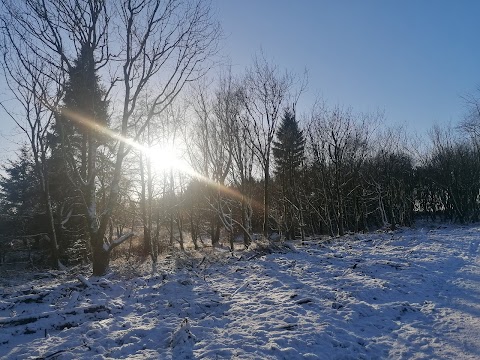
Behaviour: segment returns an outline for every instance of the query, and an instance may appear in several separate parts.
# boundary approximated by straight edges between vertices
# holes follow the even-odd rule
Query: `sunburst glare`
[[[187,162],[183,158],[181,151],[177,146],[171,144],[169,145],[158,145],[147,148],[147,154],[151,161],[153,168],[158,172],[162,172],[172,170],[179,170],[183,172],[191,172],[191,168]]]

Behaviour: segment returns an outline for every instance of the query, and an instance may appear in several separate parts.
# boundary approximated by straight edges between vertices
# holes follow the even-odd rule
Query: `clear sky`
[[[424,133],[435,123],[457,122],[465,110],[462,95],[475,92],[480,82],[480,0],[255,0],[212,0],[212,5],[223,27],[225,35],[222,52],[229,56],[235,71],[242,72],[251,62],[253,55],[261,49],[271,59],[281,67],[300,74],[307,68],[309,73],[308,92],[299,103],[305,112],[318,94],[331,105],[339,104],[352,107],[357,111],[367,111],[384,110],[388,122],[392,124],[405,124],[411,132]],[[0,119],[0,160],[4,159],[10,150],[17,147],[9,142],[14,125],[10,118],[2,115]],[[2,94],[3,99],[9,97]]]
[[[339,104],[352,107],[357,111],[367,111],[384,110],[389,124],[405,124],[411,132],[426,133],[434,123],[456,122],[466,110],[461,95],[475,92],[480,82],[480,1],[454,0],[244,0],[213,0],[213,5],[222,23],[226,38],[223,51],[230,56],[235,69],[241,71],[250,63],[253,55],[261,48],[265,54],[277,64],[294,72],[301,73],[307,67],[309,74],[308,92],[303,99],[306,108],[318,93],[331,105]]]

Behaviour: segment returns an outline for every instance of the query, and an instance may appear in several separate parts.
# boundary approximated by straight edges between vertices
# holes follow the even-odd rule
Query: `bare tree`
[[[207,199],[209,206],[211,234],[212,245],[215,246],[219,243],[222,217],[219,217],[222,192],[224,188],[226,179],[231,169],[233,160],[232,149],[232,135],[228,124],[229,119],[225,112],[229,110],[223,108],[222,100],[219,94],[212,96],[208,91],[205,83],[196,87],[194,91],[194,100],[192,103],[196,118],[193,131],[194,139],[192,143],[195,147],[190,149],[190,155],[192,164],[196,171],[208,180],[210,184]]]
[[[313,155],[313,165],[317,179],[314,191],[317,197],[323,198],[317,202],[317,209],[321,208],[322,217],[329,228],[331,235],[344,235],[347,222],[347,216],[351,208],[358,212],[352,204],[353,196],[361,187],[359,176],[360,169],[369,154],[369,141],[382,114],[362,114],[355,116],[350,109],[345,110],[338,106],[331,110],[321,106],[314,114],[309,127],[309,148]]]
[[[480,146],[480,101],[479,97],[473,94],[469,94],[465,96],[464,95],[463,99],[467,108],[464,117],[460,122],[458,128],[470,136],[474,140],[477,147]],[[480,92],[480,87],[477,91]]]
[[[192,131],[194,135],[190,152],[192,163],[197,172],[209,179],[206,183],[210,185],[209,195],[206,200],[209,207],[212,242],[215,246],[219,239],[221,225],[225,228],[229,234],[232,249],[235,229],[240,228],[244,236],[244,242],[247,247],[251,240],[251,234],[252,200],[250,196],[251,189],[254,154],[245,125],[247,115],[245,109],[242,84],[232,77],[232,72],[228,71],[219,75],[218,83],[200,86],[195,89],[193,107],[197,121],[193,125]],[[207,90],[213,88],[213,92]]]
[[[245,247],[249,246],[252,240],[251,236],[252,228],[253,205],[252,192],[253,172],[255,154],[249,138],[249,132],[247,126],[247,115],[243,99],[243,91],[242,84],[232,78],[230,73],[221,83],[220,93],[226,103],[225,108],[230,109],[230,119],[228,124],[232,138],[232,157],[233,161],[232,168],[232,182],[239,192],[241,217],[239,225],[243,233],[243,239]]]
[[[185,126],[185,110],[174,103],[169,106],[161,113],[152,118],[141,138],[142,145],[148,149],[147,151],[137,151],[140,162],[139,166],[140,174],[140,204],[142,216],[144,243],[144,250],[150,254],[152,260],[153,272],[156,268],[159,248],[160,224],[164,223],[168,216],[170,224],[170,242],[172,246],[174,237],[173,226],[175,219],[175,179],[176,175],[180,176],[174,168],[172,161],[179,161],[180,159],[167,158],[178,155],[170,153],[175,147],[179,146],[178,141],[181,128]],[[160,198],[164,204],[164,212],[160,212]],[[162,151],[169,152],[162,155]]]
[[[117,140],[115,163],[105,207],[101,213],[97,212],[94,194],[97,171],[94,159],[98,148],[97,139],[91,135],[88,140],[89,158],[87,172],[84,177],[75,162],[70,162],[73,179],[81,190],[85,201],[85,210],[93,252],[93,275],[102,275],[108,270],[110,251],[132,234],[125,234],[108,244],[105,234],[119,195],[123,161],[148,125],[152,117],[162,112],[180,92],[185,84],[202,76],[209,64],[208,60],[215,51],[220,29],[211,18],[209,5],[203,0],[190,1],[174,0],[163,1],[125,0],[120,2],[96,0],[65,0],[59,1],[47,0],[40,2],[28,0],[18,5],[8,0],[2,0],[4,17],[17,34],[16,40],[24,43],[35,56],[64,71],[71,70],[74,66],[73,62],[85,48],[91,51],[96,71],[108,69],[111,76],[107,81],[106,94],[112,94],[112,103],[120,111],[112,116],[118,120],[118,127],[112,131],[100,126],[93,120],[71,111],[68,115],[71,120]],[[146,115],[135,116],[138,103],[145,91],[151,91]],[[137,132],[132,134],[134,128]]]
[[[281,110],[285,106],[291,91],[294,84],[293,77],[287,72],[281,73],[278,67],[268,62],[264,56],[254,58],[253,66],[247,72],[244,82],[244,103],[248,116],[248,122],[245,123],[245,128],[248,132],[251,145],[260,164],[263,172],[264,187],[263,220],[263,234],[267,238],[269,229],[269,196],[271,157],[272,144],[274,139]]]
[[[435,125],[430,134],[432,146],[430,154],[419,169],[425,177],[424,185],[427,185],[427,189],[430,194],[418,193],[419,202],[424,205],[422,211],[443,214],[445,220],[461,222],[478,221],[480,213],[478,203],[480,171],[478,146],[470,140],[453,131],[451,126],[440,127]],[[421,198],[430,195],[427,199]]]
[[[8,49],[5,45],[11,42],[12,35],[8,28],[4,28],[2,45],[3,51],[3,69],[7,86],[13,94],[16,101],[14,106],[10,108],[3,103],[0,104],[22,132],[26,135],[31,152],[33,156],[35,173],[40,182],[43,204],[48,223],[50,235],[49,240],[53,267],[60,267],[59,248],[54,217],[54,211],[50,192],[48,158],[50,150],[50,145],[47,138],[47,134],[54,118],[53,114],[45,104],[47,98],[50,103],[58,104],[61,97],[61,92],[56,83],[39,71],[45,64],[39,59],[29,59],[20,54],[26,49],[14,43]],[[51,78],[56,74],[52,71]],[[19,57],[22,61],[17,63]]]
[[[371,147],[372,153],[366,161],[361,174],[363,185],[362,201],[365,208],[369,209],[370,213],[379,215],[382,227],[394,229],[397,224],[410,225],[412,221],[413,199],[413,190],[417,185],[414,180],[413,159],[409,152],[407,136],[402,126],[379,131]],[[368,229],[368,211],[361,211],[365,229]]]

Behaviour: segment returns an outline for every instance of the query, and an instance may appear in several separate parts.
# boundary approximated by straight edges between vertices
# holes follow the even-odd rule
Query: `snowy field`
[[[105,278],[90,278],[83,282],[72,275],[64,274],[54,278],[38,273],[35,278],[2,278],[0,294],[0,359],[366,359],[480,359],[480,227],[431,227],[418,225],[416,230],[404,229],[396,232],[348,236],[326,242],[297,243],[281,252],[267,254],[258,250],[232,254],[218,250],[213,254],[184,256],[179,260],[164,259],[157,274],[132,275],[143,270],[138,267],[122,266]]]

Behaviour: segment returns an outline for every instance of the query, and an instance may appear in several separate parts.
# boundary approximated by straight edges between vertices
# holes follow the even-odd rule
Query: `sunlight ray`
[[[60,114],[67,115],[70,120],[82,126],[85,126],[98,133],[109,137],[115,140],[120,141],[133,148],[140,151],[153,160],[158,159],[158,154],[150,148],[137,142],[133,139],[125,137],[114,131],[98,124],[91,120],[75,112],[63,108]],[[181,159],[176,160],[168,160],[168,165],[175,170],[198,180],[215,189],[221,193],[229,197],[238,201],[242,201],[246,198],[248,202],[258,209],[263,209],[263,204],[253,198],[245,197],[242,193],[237,190],[216,182],[204,176],[197,172],[183,161],[177,161]],[[166,151],[172,151],[170,148]]]

